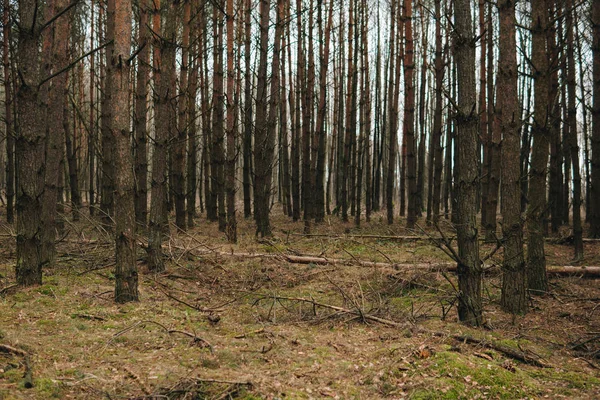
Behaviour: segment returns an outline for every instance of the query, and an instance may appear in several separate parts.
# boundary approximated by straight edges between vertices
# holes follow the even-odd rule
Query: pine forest
[[[435,399],[600,398],[600,0],[0,0],[1,26],[0,113],[0,399]]]

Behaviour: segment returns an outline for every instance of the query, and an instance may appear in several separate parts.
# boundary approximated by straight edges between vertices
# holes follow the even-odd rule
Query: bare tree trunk
[[[533,140],[529,189],[529,205],[527,211],[528,244],[527,263],[527,280],[529,289],[534,293],[545,293],[548,289],[548,281],[546,271],[546,262],[544,246],[544,230],[543,221],[547,209],[546,184],[550,137],[549,116],[549,111],[552,107],[549,100],[549,64],[546,50],[548,26],[548,1],[532,2],[532,68],[538,73],[534,75],[534,88],[535,94],[532,132]]]
[[[114,119],[111,113],[113,110],[111,97],[114,92],[110,86],[112,82],[108,77],[108,71],[110,67],[110,51],[108,46],[105,52],[105,68],[100,70],[105,74],[103,81],[104,85],[101,94],[101,124],[102,160],[101,164],[102,168],[101,194],[100,209],[102,221],[108,226],[112,226],[114,213],[114,196],[115,162],[114,158],[115,154],[115,147],[114,138],[111,125]],[[107,12],[106,37],[110,41],[114,36],[113,27],[108,22],[108,10]],[[75,126],[72,133],[75,135],[77,131]],[[75,142],[73,149],[77,148]],[[99,9],[103,10],[102,5]]]
[[[132,30],[131,23],[131,17],[132,9],[130,0],[108,0],[108,26],[113,28],[106,30],[115,34],[108,37],[114,41],[107,49],[110,59],[107,72],[107,80],[111,81],[109,86],[113,91],[111,98],[112,120],[111,128],[116,151],[115,164],[115,230],[116,252],[115,275],[115,302],[122,303],[138,300],[138,279],[136,259],[135,218],[133,162],[131,153],[129,101],[130,65],[125,60],[129,60]]]
[[[181,53],[181,65],[179,79],[178,110],[178,126],[174,128],[173,142],[171,143],[173,159],[172,160],[172,177],[171,182],[174,199],[175,213],[175,224],[179,230],[186,231],[186,210],[185,206],[186,194],[186,181],[185,177],[186,165],[186,146],[188,139],[188,111],[190,106],[188,102],[189,80],[188,82],[189,64],[190,28],[191,10],[191,0],[183,0],[183,23]],[[181,12],[181,8],[178,3],[178,12]]]
[[[141,227],[145,227],[147,223],[148,213],[148,192],[147,184],[148,174],[147,131],[148,87],[150,68],[150,54],[151,40],[150,31],[148,27],[149,20],[148,15],[151,5],[148,0],[144,3],[140,2],[139,9],[140,17],[138,31],[138,45],[141,49],[137,57],[138,69],[137,68],[136,96],[134,122],[135,134],[135,164],[136,190],[135,197],[136,221]]]
[[[42,264],[52,264],[55,254],[55,237],[57,213],[58,186],[59,176],[63,173],[60,169],[61,161],[64,157],[65,131],[64,133],[65,107],[68,97],[67,74],[63,73],[52,79],[48,97],[49,104],[47,122],[45,186],[42,205],[42,216],[41,223],[42,233],[41,256]],[[68,65],[68,40],[69,26],[68,19],[71,15],[67,14],[58,18],[51,29],[46,32],[51,44],[50,64],[54,73]],[[49,11],[51,16],[57,15],[63,11],[68,4],[66,0],[55,0],[50,3]]]
[[[227,0],[226,6],[227,54],[227,94],[226,98],[227,102],[227,165],[226,181],[227,201],[227,222],[226,235],[230,243],[237,243],[237,228],[235,199],[236,187],[235,183],[236,148],[235,116],[234,91],[235,80],[234,61],[234,13],[233,0]]]
[[[476,218],[476,197],[478,173],[477,168],[477,129],[475,67],[475,49],[471,44],[474,39],[472,28],[470,0],[455,0],[454,5],[454,15],[456,40],[455,45],[455,54],[457,66],[458,90],[457,105],[458,147],[457,212],[458,225],[457,230],[459,252],[458,257],[459,298],[458,311],[460,320],[468,325],[481,326],[483,322],[481,296],[481,279],[482,269],[479,248]]]
[[[397,6],[397,0],[392,0],[391,4],[390,23],[389,58],[387,92],[383,94],[388,97],[387,106],[389,117],[389,154],[388,158],[385,195],[386,199],[387,218],[388,224],[392,225],[394,217],[394,208],[393,197],[395,177],[395,169],[397,149],[397,122],[398,116],[396,90],[397,84],[396,80],[399,75],[396,71],[400,69],[400,65],[396,61],[395,55],[396,45],[399,41],[396,36],[395,31],[397,22],[396,14],[398,13]]]
[[[581,219],[581,179],[579,159],[579,149],[577,129],[578,129],[577,117],[576,94],[576,81],[575,72],[576,70],[574,52],[574,31],[573,14],[575,11],[575,2],[572,0],[568,0],[568,9],[566,18],[567,40],[567,60],[568,64],[567,77],[568,105],[567,106],[568,118],[566,122],[569,126],[569,136],[568,141],[570,149],[573,173],[573,224],[574,246],[574,258],[577,262],[583,258],[583,244],[582,237],[583,231]]]
[[[176,26],[174,5],[168,2],[164,8],[165,18],[165,25],[161,24],[161,13],[163,9],[159,0],[154,0],[154,7],[153,30],[161,33],[161,37],[155,39],[154,58],[154,78],[155,94],[154,98],[155,114],[155,133],[152,166],[151,202],[148,241],[148,267],[150,271],[160,272],[165,270],[162,249],[163,236],[168,230],[167,201],[167,144],[169,137],[170,116],[169,101],[172,95],[170,84],[170,68],[174,66],[167,60],[174,59],[176,45],[174,41]]]
[[[18,123],[16,146],[17,165],[21,171],[31,171],[19,175],[17,190],[16,208],[17,212],[17,251],[16,280],[19,285],[30,286],[42,283],[42,262],[40,254],[41,233],[40,229],[45,165],[44,153],[45,147],[45,117],[47,104],[43,104],[39,86],[41,71],[39,49],[41,16],[36,5],[36,0],[20,0],[18,4],[19,25],[30,27],[32,29],[19,29],[18,34],[18,71],[20,82],[16,100]]]
[[[252,160],[252,127],[253,123],[252,118],[253,111],[252,106],[252,82],[251,57],[251,19],[252,9],[251,0],[246,0],[245,5],[245,39],[244,44],[245,66],[245,71],[244,118],[243,160],[243,182],[244,204],[244,217],[248,219],[251,215],[251,178],[252,168],[251,164]]]
[[[213,33],[214,39],[213,58],[214,56],[213,65],[214,72],[213,76],[212,119],[211,179],[212,194],[216,198],[219,229],[222,233],[226,231],[225,186],[225,164],[224,141],[225,134],[224,129],[224,107],[225,103],[224,94],[223,48],[223,34],[224,25],[223,21],[224,17],[218,7],[213,6]]]
[[[257,88],[254,161],[255,170],[254,203],[255,218],[257,227],[256,231],[256,235],[267,236],[271,235],[271,230],[269,218],[269,197],[271,185],[271,164],[272,154],[269,155],[269,142],[270,126],[268,118],[269,116],[269,107],[267,91],[268,87],[267,76],[268,39],[269,27],[270,0],[260,0],[260,44]]]
[[[371,139],[371,127],[372,117],[371,112],[372,102],[370,81],[371,79],[369,68],[369,61],[368,57],[369,53],[368,38],[368,19],[369,14],[366,0],[361,0],[362,29],[362,57],[364,89],[365,96],[363,113],[365,121],[364,157],[365,161],[365,185],[366,189],[365,196],[365,218],[367,222],[370,222],[371,213],[373,208],[372,203],[372,170],[370,145]],[[360,172],[359,177],[363,174]]]
[[[95,212],[95,196],[96,148],[96,137],[97,133],[96,128],[95,105],[95,74],[95,55],[93,52],[90,58],[90,87],[89,91],[90,99],[89,130],[88,141],[88,166],[89,170],[88,195],[88,207],[90,216],[93,216]],[[91,0],[91,4],[90,8],[91,12],[90,25],[90,48],[94,48],[95,44],[94,39],[94,30],[96,22],[94,15],[95,7],[94,0]],[[139,32],[143,32],[143,28],[140,28]],[[145,14],[142,10],[139,15]]]
[[[443,101],[442,97],[443,81],[445,69],[443,64],[442,51],[441,16],[441,0],[435,0],[435,13],[436,17],[435,40],[435,62],[435,105],[433,131],[433,147],[429,149],[433,154],[434,173],[433,176],[433,209],[432,211],[434,224],[439,221],[440,205],[440,198],[442,182],[443,162],[443,150],[441,142],[442,136],[442,115]]]
[[[292,67],[291,46],[288,46],[287,54],[289,62],[290,89],[289,102],[290,106],[291,126],[292,135],[291,136],[291,164],[292,174],[291,178],[292,190],[292,198],[293,206],[292,213],[293,221],[299,221],[301,210],[300,175],[300,133],[301,129],[300,106],[300,101],[301,85],[297,76],[296,81],[295,89],[292,78]],[[287,17],[290,18],[291,8],[290,3],[288,3],[287,12]],[[287,26],[287,36],[290,37],[290,23]]]
[[[593,59],[593,90],[592,121],[592,136],[591,140],[592,156],[591,168],[592,208],[592,215],[590,227],[592,237],[600,238],[600,0],[592,0],[591,7],[591,19],[593,31],[593,41],[592,45]]]
[[[194,25],[190,32],[190,40],[191,46],[190,53],[191,67],[189,71],[189,87],[187,100],[188,104],[188,111],[187,122],[188,126],[187,163],[187,190],[186,194],[187,200],[186,208],[187,212],[187,228],[193,228],[196,215],[196,197],[198,193],[198,187],[197,183],[198,175],[197,170],[198,166],[197,155],[198,150],[197,141],[197,116],[196,99],[198,91],[198,82],[199,64],[201,64],[201,55],[200,51],[201,47],[201,36],[199,32],[204,29],[201,19],[197,14],[194,20]],[[199,10],[200,6],[198,1],[194,0],[192,4],[194,13],[198,12],[202,13],[204,12]],[[202,193],[200,189],[200,207],[202,211]]]
[[[416,181],[417,175],[416,154],[415,125],[414,116],[415,112],[414,73],[414,45],[412,27],[412,0],[405,0],[404,5],[404,14],[405,39],[404,68],[405,99],[404,108],[404,123],[403,130],[407,148],[406,159],[407,169],[406,174],[408,182],[408,202],[407,229],[413,229],[417,219],[417,186]]]
[[[486,68],[487,48],[487,43],[488,35],[493,36],[493,32],[487,32],[486,27],[485,0],[479,0],[478,4],[479,16],[479,35],[481,36],[480,43],[480,81],[479,104],[480,126],[480,135],[483,149],[481,193],[481,225],[484,230],[486,226],[488,194],[489,190],[490,158],[490,149],[491,139],[488,133],[491,132],[488,127],[488,116],[486,92],[487,84],[487,72]],[[488,13],[487,18],[491,19],[493,17]]]
[[[496,113],[502,133],[501,160],[502,201],[501,208],[503,221],[502,228],[504,245],[503,276],[501,304],[503,309],[514,314],[523,314],[527,312],[526,274],[523,250],[523,234],[521,218],[520,155],[520,112],[518,103],[517,82],[516,33],[515,2],[508,0],[502,0],[499,4],[500,28],[500,48],[497,87],[498,105],[496,109]]]
[[[319,74],[319,87],[320,89],[319,96],[315,137],[317,141],[317,149],[316,184],[315,196],[316,196],[314,215],[316,222],[323,222],[325,213],[325,205],[324,201],[325,197],[324,183],[325,165],[326,157],[327,135],[325,129],[325,119],[327,111],[327,106],[326,102],[327,94],[327,78],[329,62],[330,44],[330,40],[333,23],[333,5],[330,3],[326,28],[325,29],[325,41],[321,56],[321,61]]]
[[[9,224],[14,223],[14,207],[15,185],[15,135],[13,117],[13,107],[14,109],[12,90],[13,80],[12,82],[11,66],[9,57],[11,32],[9,23],[10,13],[10,0],[4,0],[3,5],[3,66],[5,97],[5,109],[6,143],[7,160],[6,169],[6,219]]]

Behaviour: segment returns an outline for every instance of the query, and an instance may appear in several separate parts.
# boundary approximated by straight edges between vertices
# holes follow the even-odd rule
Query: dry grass
[[[240,244],[230,246],[215,225],[199,219],[199,225],[188,233],[175,235],[168,245],[168,273],[156,276],[143,270],[140,276],[141,302],[119,306],[112,302],[111,247],[104,235],[88,223],[70,227],[72,233],[59,244],[56,266],[45,271],[44,286],[6,292],[0,300],[1,342],[30,352],[35,387],[26,390],[22,385],[23,357],[0,353],[0,398],[13,399],[83,398],[178,398],[394,398],[595,398],[600,396],[600,374],[593,354],[600,346],[598,339],[577,347],[573,345],[600,335],[599,282],[575,277],[552,279],[552,295],[531,300],[531,312],[523,317],[504,314],[498,307],[500,277],[496,274],[485,278],[486,317],[494,330],[473,330],[458,324],[454,306],[456,277],[351,266],[294,265],[281,260],[256,257],[245,259],[218,256],[213,252],[296,253],[339,258],[409,263],[447,261],[449,257],[429,243],[347,238],[344,233],[410,235],[399,223],[390,228],[379,214],[359,229],[339,223],[335,217],[313,229],[332,237],[305,237],[292,234],[302,230],[301,223],[295,224],[280,216],[274,217],[275,235],[270,241],[255,240],[252,221],[240,221]],[[463,333],[501,343],[545,360],[553,368],[538,368],[517,362],[495,351],[455,341],[449,334]],[[14,281],[14,238],[1,237],[0,268],[3,288]],[[290,301],[276,300],[276,296],[312,298],[320,302],[358,311],[359,316]],[[551,264],[564,264],[571,254],[568,246],[551,245],[547,247]],[[405,330],[365,321],[360,312],[407,324]],[[587,262],[598,259],[596,245],[586,245]],[[501,252],[493,259],[501,261]]]

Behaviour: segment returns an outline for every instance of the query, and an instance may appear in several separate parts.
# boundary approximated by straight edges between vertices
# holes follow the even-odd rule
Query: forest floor
[[[484,298],[487,329],[471,329],[456,322],[456,274],[383,265],[369,266],[360,261],[423,265],[452,261],[430,241],[407,241],[350,235],[407,235],[424,233],[405,231],[403,219],[388,227],[382,214],[358,228],[332,217],[312,230],[325,236],[302,236],[303,223],[293,223],[280,214],[273,217],[274,237],[268,240],[255,239],[253,220],[239,219],[239,244],[229,245],[224,235],[201,217],[196,228],[175,235],[164,245],[169,258],[166,274],[149,274],[142,261],[144,252],[140,250],[140,302],[121,305],[113,303],[112,247],[109,234],[87,219],[67,226],[69,233],[59,241],[55,267],[44,270],[44,285],[26,289],[14,289],[15,242],[11,228],[4,225],[0,243],[0,300],[0,399],[180,399],[337,398],[341,399],[576,398],[600,398],[600,281],[576,276],[551,277],[551,294],[530,299],[530,312],[524,316],[505,314],[499,307],[501,277],[499,267],[489,269],[484,278]],[[549,265],[568,265],[573,250],[567,245],[548,244]],[[285,255],[306,255],[347,260],[326,265],[290,263]],[[600,243],[586,244],[584,265],[600,265]],[[28,369],[33,375],[33,388],[25,388],[23,376]],[[499,265],[503,257],[500,249],[486,264]],[[494,245],[484,245],[482,255],[493,251]],[[235,258],[230,253],[253,253]]]

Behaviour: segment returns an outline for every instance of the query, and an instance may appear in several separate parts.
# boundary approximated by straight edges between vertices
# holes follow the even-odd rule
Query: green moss
[[[532,384],[524,373],[518,371],[513,373],[503,368],[495,362],[490,362],[473,357],[472,358],[453,352],[443,351],[435,354],[428,364],[423,360],[423,364],[429,376],[436,376],[435,380],[428,382],[427,389],[419,388],[411,396],[417,399],[447,399],[470,398],[478,395],[493,398],[508,399],[526,397],[536,391]],[[466,377],[470,377],[467,382]]]
[[[587,389],[594,387],[598,388],[600,385],[600,379],[596,377],[583,373],[568,371],[560,371],[552,369],[545,369],[541,370],[531,372],[532,377],[537,377],[543,380],[545,380],[565,383],[567,388],[580,389]]]
[[[60,388],[59,384],[54,382],[52,379],[41,378],[34,380],[34,387],[36,392],[43,396],[43,398],[62,398],[61,388]]]

